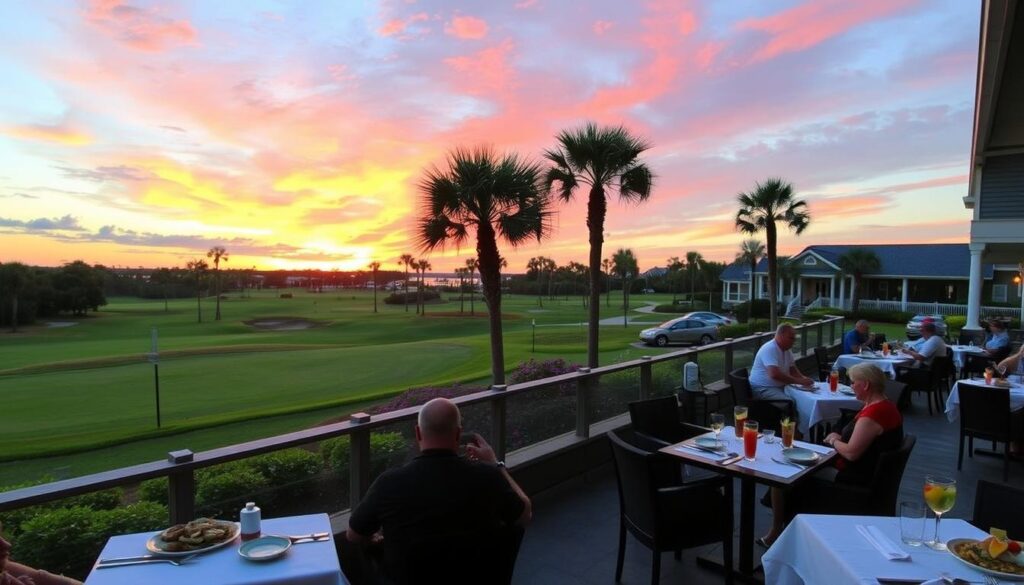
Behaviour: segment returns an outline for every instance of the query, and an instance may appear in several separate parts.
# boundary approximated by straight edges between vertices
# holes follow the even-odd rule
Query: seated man
[[[860,353],[861,349],[867,349],[871,344],[875,335],[870,333],[870,328],[869,324],[866,320],[862,319],[856,322],[855,327],[844,335],[843,339],[842,354],[856,354]]]
[[[937,329],[933,321],[927,320],[922,323],[920,330],[922,337],[913,347],[907,347],[903,349],[904,353],[914,358],[916,366],[924,365],[929,367],[935,357],[943,357],[947,355],[947,347],[943,339],[936,334]]]
[[[770,400],[789,400],[784,391],[784,387],[788,384],[810,387],[814,384],[813,380],[801,373],[795,364],[795,359],[791,351],[796,339],[796,330],[790,324],[780,324],[773,339],[764,344],[757,353],[748,378],[755,398]]]
[[[988,357],[996,361],[1000,361],[1009,356],[1011,348],[1009,336],[1007,332],[1005,323],[994,319],[989,322],[989,328],[990,332],[985,341],[982,347]]]
[[[466,458],[458,456],[462,417],[457,406],[445,398],[437,398],[426,403],[421,409],[415,429],[420,455],[405,466],[387,471],[376,480],[351,514],[346,539],[351,542],[383,541],[383,572],[390,583],[496,583],[510,578],[514,552],[509,550],[522,534],[516,527],[525,525],[531,519],[531,502],[482,438],[476,436],[468,443]]]

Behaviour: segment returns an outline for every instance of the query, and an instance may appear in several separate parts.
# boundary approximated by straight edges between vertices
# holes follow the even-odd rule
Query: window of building
[[[992,289],[992,302],[1007,302],[1008,290],[1008,286],[1005,284],[993,284]]]

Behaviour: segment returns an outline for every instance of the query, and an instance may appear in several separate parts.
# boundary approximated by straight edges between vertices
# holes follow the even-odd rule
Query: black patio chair
[[[964,354],[964,365],[961,371],[960,379],[972,378],[976,375],[983,376],[986,369],[995,365],[992,359],[987,356],[978,354]]]
[[[958,471],[962,468],[965,438],[968,444],[968,456],[973,457],[975,438],[993,441],[993,450],[997,442],[1004,443],[1003,455],[1004,463],[1003,481],[1008,481],[1010,457],[1009,450],[1010,444],[1019,434],[1014,415],[1010,409],[1010,393],[1008,388],[986,387],[965,383],[958,386],[960,414],[960,435],[958,457]]]
[[[922,392],[927,395],[929,415],[933,414],[933,403],[941,414],[944,410],[942,392],[950,389],[950,378],[955,370],[951,358],[947,356],[936,356],[932,361],[931,365],[927,366],[922,365],[916,366],[896,366],[896,379],[907,384],[912,392]]]
[[[876,333],[870,345],[871,350],[880,351],[882,348],[882,344],[886,342],[887,340],[886,334],[882,333]]]
[[[737,405],[748,406],[748,419],[758,421],[761,429],[771,429],[780,434],[780,422],[784,418],[796,419],[795,407],[792,400],[767,400],[755,398],[748,377],[748,372],[746,368],[740,368],[727,373],[728,380],[733,390]]]
[[[1016,540],[1024,540],[1024,489],[1003,484],[982,480],[978,480],[976,488],[972,524],[987,533],[992,527],[1003,528],[1007,530],[1009,538]]]
[[[818,346],[813,349],[820,381],[825,381],[832,371],[834,364],[830,359],[827,348],[823,346]]]
[[[885,394],[887,399],[894,403],[901,412],[909,405],[910,399],[910,395],[907,384],[896,380],[886,379],[885,384]]]
[[[707,433],[710,429],[683,422],[679,418],[679,408],[675,395],[631,402],[628,406],[632,428],[636,436],[634,444],[648,451],[656,451],[663,447],[675,444],[696,436]],[[691,466],[682,465],[680,470],[683,483],[689,484],[699,482],[715,482],[720,485],[725,482],[725,477],[711,471]]]
[[[681,549],[722,542],[726,574],[732,573],[732,502],[726,500],[723,490],[719,486],[666,484],[662,480],[673,475],[664,468],[676,465],[669,457],[647,451],[632,444],[632,434],[627,431],[612,431],[607,434],[612,450],[617,479],[620,508],[619,538],[615,576],[616,583],[621,580],[625,551],[627,530],[638,541],[653,552],[651,583],[655,585],[660,581],[661,552],[674,551],[677,559],[681,557]]]

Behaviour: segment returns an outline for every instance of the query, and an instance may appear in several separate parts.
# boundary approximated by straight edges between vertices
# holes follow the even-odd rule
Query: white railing
[[[938,314],[946,316],[967,316],[967,304],[962,304],[915,302],[907,302],[905,308],[901,301],[873,299],[862,299],[859,303],[859,308],[889,311],[904,311],[919,314]],[[1021,310],[1017,308],[1005,307],[981,306],[980,311],[981,316],[998,316],[1017,317],[1021,315]]]

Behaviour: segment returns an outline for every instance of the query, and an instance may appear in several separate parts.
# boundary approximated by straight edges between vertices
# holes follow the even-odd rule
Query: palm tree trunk
[[[373,289],[374,309],[374,313],[378,313],[377,300],[377,294],[376,271],[374,271],[374,276]]]
[[[201,304],[201,290],[198,284],[197,287],[197,313],[198,323],[202,323]]]
[[[493,229],[489,224],[483,224],[479,227],[477,248],[479,267],[481,274],[483,293],[488,307],[491,349],[492,375],[493,385],[505,384],[503,341],[501,313],[501,281],[499,263],[499,255]]]
[[[755,286],[756,280],[755,276],[756,266],[756,261],[751,262],[750,271],[750,282],[748,298],[751,310],[750,309],[751,317],[753,312],[753,301],[755,297]]]
[[[408,312],[408,298],[409,294],[408,277],[409,274],[408,269],[408,264],[406,264],[405,271],[405,294],[404,298],[405,312]]]
[[[768,222],[766,229],[766,244],[768,259],[768,275],[769,279],[768,286],[770,314],[770,327],[773,332],[777,327],[777,300],[776,296],[777,280],[777,234],[774,222]]]
[[[220,302],[221,292],[221,278],[218,270],[216,274],[216,300],[215,321],[221,320]]]
[[[165,283],[162,288],[163,290],[163,294],[165,302],[165,312],[169,312],[168,303],[167,287]]]
[[[464,312],[464,297],[465,291],[464,280],[464,276],[460,273],[460,285],[459,289],[460,295],[460,314]]]
[[[475,270],[470,270],[470,278],[471,312],[471,316],[475,316],[475,303],[474,305],[475,297]]]
[[[588,328],[588,366],[592,368],[598,366],[600,309],[599,302],[600,281],[603,239],[603,227],[605,219],[607,206],[604,192],[599,183],[591,188],[588,201],[587,225],[589,230],[591,285],[591,305],[589,309]]]
[[[11,331],[15,334],[18,330],[18,295],[15,293],[12,298],[12,327]]]

